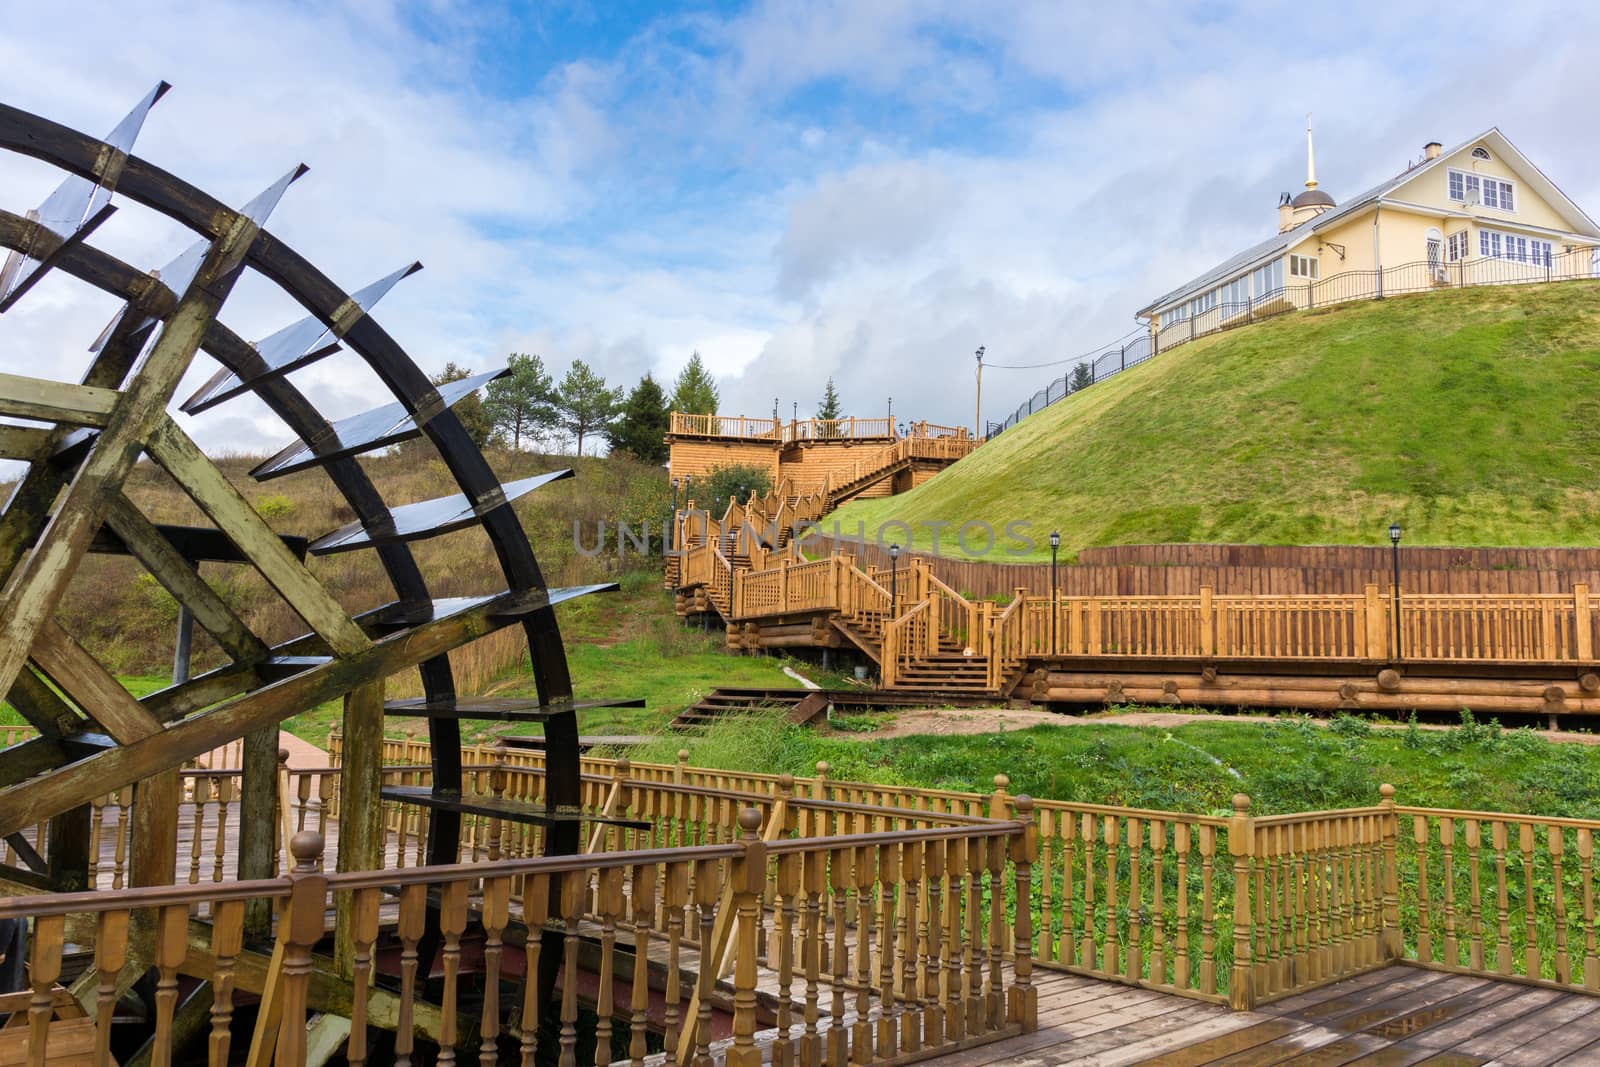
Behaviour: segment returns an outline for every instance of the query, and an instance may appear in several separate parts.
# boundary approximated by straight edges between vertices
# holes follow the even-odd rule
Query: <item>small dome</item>
[[[1331,208],[1336,206],[1334,199],[1326,193],[1319,189],[1309,189],[1295,196],[1291,202],[1291,206],[1295,208],[1312,207],[1326,207]]]

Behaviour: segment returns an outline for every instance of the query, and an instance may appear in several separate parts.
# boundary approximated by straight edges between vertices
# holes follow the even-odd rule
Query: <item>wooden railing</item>
[[[1373,807],[1252,817],[1249,798],[1240,795],[1228,817],[1040,800],[1031,804],[1038,840],[1034,870],[1034,954],[1039,964],[1242,1007],[1275,999],[1397,959],[1485,977],[1509,977],[1573,991],[1600,992],[1600,946],[1597,941],[1595,846],[1600,820],[1396,806],[1394,788],[1383,785]],[[691,767],[685,750],[675,764],[631,763],[626,772],[633,783],[663,783],[696,793],[822,801],[832,823],[810,822],[809,833],[830,832],[852,825],[854,808],[907,809],[926,819],[1003,818],[1015,812],[1007,778],[998,776],[994,793],[983,794],[834,780],[823,762],[815,778]],[[600,783],[615,777],[619,761],[584,756],[582,773]],[[512,752],[507,759],[542,767],[542,752]],[[424,744],[403,754],[426,760]],[[698,841],[691,832],[662,840]],[[494,750],[468,750],[474,760]]]
[[[777,440],[779,436],[779,422],[771,418],[751,418],[743,416],[725,416],[713,414],[697,414],[672,412],[669,433],[677,435],[705,436],[757,440]]]
[[[894,438],[896,434],[893,421],[888,418],[876,418],[847,417],[838,419],[811,419],[790,421],[782,426],[782,439],[786,444],[807,441],[852,440],[878,438]]]
[[[924,598],[911,605],[909,609],[885,623],[881,647],[880,672],[883,686],[887,688],[895,685],[909,666],[928,657],[937,647],[937,621],[931,602]]]
[[[1371,585],[1362,596],[1215,597],[1204,587],[1196,597],[1057,597],[1054,646],[1050,635],[1051,599],[1027,595],[1026,620],[1017,636],[1024,655],[1226,657],[1259,659],[1501,661],[1537,663],[1591,662],[1599,618],[1583,585],[1569,595],[1403,595],[1400,600],[1400,648],[1395,647],[1393,598]]]
[[[368,1062],[373,1027],[392,1031],[394,1062],[409,1062],[424,1039],[441,1047],[441,1063],[474,1049],[485,1063],[506,1058],[573,1063],[579,1039],[608,1051],[617,1037],[634,1064],[645,1062],[649,1033],[663,1034],[669,1063],[710,1063],[715,1046],[727,1064],[903,1062],[1023,1032],[1034,1027],[1031,800],[1017,796],[997,818],[946,815],[796,796],[790,780],[778,779],[776,794],[744,795],[661,781],[629,788],[621,806],[652,825],[628,849],[563,858],[508,858],[497,836],[483,859],[457,865],[328,874],[322,870],[323,836],[312,831],[295,834],[288,877],[223,885],[21,897],[0,901],[0,919],[32,919],[28,1016],[31,1062],[45,1062],[55,1048],[98,1046],[93,1062],[108,1063],[111,1024],[125,971],[135,958],[157,970],[152,1062],[173,1063],[180,973],[212,982],[207,1059],[217,1067],[234,1057],[234,990],[260,995],[261,1003],[248,1045],[250,1063],[305,1063],[314,985],[336,967],[323,953],[329,933],[348,950],[348,1062]],[[67,943],[92,949],[92,1017],[55,1020]],[[273,904],[277,945],[270,964],[242,962],[246,905],[253,900]],[[557,1017],[544,1028],[534,980],[507,1001],[502,978],[537,975],[548,953],[560,954]],[[417,995],[433,961],[420,958],[430,905],[437,908],[442,985],[432,1004]],[[718,1003],[730,1003],[731,1039],[713,1042]],[[189,920],[204,905],[211,926],[197,941]],[[328,914],[345,899],[350,920],[331,931]],[[608,796],[627,778],[627,764],[612,763]],[[580,1007],[598,1020],[580,1038]],[[687,809],[707,814],[700,822],[678,816]]]

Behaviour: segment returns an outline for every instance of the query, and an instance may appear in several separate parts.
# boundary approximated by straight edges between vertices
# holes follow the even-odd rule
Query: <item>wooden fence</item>
[[[1060,564],[1056,572],[1057,588],[1066,596],[1194,596],[1205,586],[1219,595],[1292,595],[1359,594],[1371,583],[1386,588],[1392,583],[1392,564],[1385,549],[1353,547],[1161,545],[1082,550],[1075,564]],[[1600,589],[1600,549],[1498,549],[1494,550],[1401,549],[1403,592],[1431,594],[1545,594],[1561,592],[1580,584]],[[903,570],[913,558],[923,560],[938,578],[971,598],[1009,600],[1019,586],[1041,595],[1050,590],[1051,569],[1048,563],[1011,563],[995,560],[963,560],[903,551],[899,565]],[[887,569],[891,563],[886,547],[854,538],[861,532],[841,527],[838,538],[830,522],[822,522],[820,531],[807,537],[803,549],[813,558],[834,551],[850,552],[863,562]]]

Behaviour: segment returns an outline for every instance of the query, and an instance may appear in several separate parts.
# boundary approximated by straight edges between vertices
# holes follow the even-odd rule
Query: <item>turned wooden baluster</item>
[[[1193,828],[1187,823],[1179,821],[1173,823],[1173,847],[1176,860],[1176,884],[1174,965],[1173,984],[1179,988],[1187,990],[1191,987],[1192,961],[1189,931],[1190,921],[1188,862]]]
[[[1015,870],[1016,908],[1014,938],[1015,949],[1013,967],[1014,982],[1007,996],[1007,1022],[1021,1024],[1025,1032],[1034,1031],[1037,1021],[1037,993],[1032,984],[1032,863],[1037,851],[1037,829],[1033,821],[1033,800],[1024,794],[1017,796],[1015,803],[1016,819],[1024,824],[1023,832],[1010,838],[1010,858]],[[1134,854],[1138,854],[1139,840],[1136,832],[1133,838]],[[1130,890],[1130,898],[1138,908],[1138,894]],[[1132,884],[1137,887],[1136,877]]]
[[[830,850],[829,883],[832,893],[833,932],[832,955],[832,995],[830,1025],[827,1035],[827,1064],[845,1064],[849,1062],[848,1032],[844,1024],[846,1013],[846,990],[850,983],[850,973],[847,940],[847,926],[849,919],[849,890],[852,880],[852,852],[847,849]]]
[[[610,1065],[613,1027],[617,921],[624,914],[625,902],[623,890],[624,869],[612,867],[597,872],[597,912],[601,925],[599,981],[596,1000],[596,1038],[595,1061],[599,1067]]]
[[[1202,824],[1199,828],[1199,847],[1201,859],[1201,959],[1199,974],[1199,987],[1201,992],[1209,996],[1216,993],[1214,868],[1215,860],[1216,827]]]
[[[923,1048],[936,1048],[947,1041],[944,1001],[941,988],[943,969],[941,933],[944,925],[941,913],[947,857],[946,843],[937,839],[927,842],[923,855],[924,883],[927,904],[926,913],[918,927],[924,931],[922,957],[924,972],[921,987],[925,1005],[923,1009]]]
[[[235,784],[231,777],[224,776],[218,778],[215,783],[217,802],[216,837],[213,849],[212,882],[222,882],[225,875],[225,861],[227,853],[227,832],[229,808],[234,798]]]
[[[941,955],[944,961],[944,972],[939,992],[942,1003],[946,1040],[950,1045],[960,1042],[966,1035],[965,1011],[962,996],[963,977],[961,951],[963,920],[964,883],[968,862],[969,838],[956,838],[945,842],[944,866],[946,887],[941,938]]]
[[[1052,961],[1055,957],[1055,941],[1052,931],[1054,835],[1054,813],[1051,809],[1045,808],[1038,811],[1040,850],[1038,869],[1041,918],[1037,935],[1038,941],[1035,951],[1036,957],[1042,962]]]
[[[94,1063],[97,1067],[111,1067],[110,1035],[117,999],[117,980],[127,961],[127,947],[130,913],[125,910],[102,912],[97,919],[94,965],[98,976],[95,1010],[96,1024]]]
[[[395,1067],[411,1067],[415,1043],[414,1018],[418,960],[417,946],[424,932],[427,888],[424,884],[406,884],[400,890],[397,931],[402,947],[400,962],[400,1003],[397,1017],[395,1047]]]
[[[589,871],[567,872],[561,876],[560,911],[564,926],[561,1003],[560,1008],[559,1067],[577,1067],[576,1053],[578,1005],[580,930],[588,894]]]
[[[521,1067],[535,1067],[541,1011],[543,1007],[540,1001],[537,977],[539,973],[543,943],[543,934],[549,918],[550,891],[549,874],[537,874],[527,878],[523,884],[522,911],[526,931],[524,979],[520,1021],[520,1040],[519,1047]]]
[[[1564,828],[1550,825],[1547,829],[1547,849],[1551,855],[1554,890],[1553,902],[1555,935],[1555,957],[1554,961],[1555,979],[1564,985],[1571,983],[1571,972],[1568,945],[1568,921],[1563,873],[1564,847]],[[1530,967],[1529,972],[1531,976],[1534,970]]]
[[[1003,878],[1007,852],[1005,838],[995,837],[986,840],[988,894],[989,904],[989,935],[988,939],[989,969],[985,991],[985,1023],[990,1030],[1000,1028],[1005,1018],[1005,1005],[1003,968],[1007,927],[1005,916],[1005,902]]]
[[[1580,859],[1580,871],[1583,899],[1583,929],[1584,935],[1583,986],[1590,991],[1600,989],[1600,956],[1597,951],[1595,895],[1593,877],[1593,832],[1586,827],[1577,830],[1577,846]]]
[[[684,863],[669,863],[664,871],[663,904],[666,915],[668,962],[665,984],[665,1006],[664,1021],[665,1047],[669,1050],[677,1049],[682,1025],[681,953],[685,911],[689,903],[688,881],[688,865]]]
[[[1081,816],[1080,837],[1083,843],[1084,879],[1083,921],[1078,955],[1080,964],[1090,971],[1098,971],[1099,955],[1095,935],[1095,887],[1096,847],[1098,839],[1094,814],[1084,812]]]
[[[44,1067],[48,1059],[49,1028],[54,1014],[54,987],[60,976],[65,932],[65,915],[43,915],[35,918],[32,944],[29,958],[28,977],[32,992],[27,1015],[29,1032],[28,1041],[29,1063],[35,1067]],[[158,1028],[157,1037],[158,1044],[163,1035]],[[170,1064],[170,1046],[166,1052]],[[188,913],[184,907],[185,922]]]
[[[190,864],[188,879],[189,884],[199,884],[203,837],[204,816],[208,791],[207,780],[198,776],[192,779],[192,799],[193,819]]]
[[[468,892],[471,884],[466,881],[452,881],[440,888],[440,928],[443,939],[442,958],[443,981],[439,1049],[437,1064],[452,1065],[456,1062],[456,1045],[458,1038],[458,996],[461,953],[461,937],[466,928],[468,919]]]
[[[694,866],[693,901],[696,907],[699,929],[697,936],[698,957],[695,998],[696,1016],[692,1023],[694,1028],[693,1067],[711,1067],[710,1032],[712,1017],[712,1000],[717,979],[718,965],[712,958],[715,941],[716,910],[723,887],[722,860],[700,860]]]
[[[105,811],[108,797],[97,797],[91,803],[90,843],[88,857],[87,888],[97,889],[100,870],[100,857],[103,834]]]
[[[1447,816],[1440,819],[1438,825],[1442,853],[1444,930],[1443,937],[1443,961],[1452,967],[1460,965],[1455,896],[1456,879],[1454,861],[1455,819]]]
[[[879,893],[881,912],[879,920],[878,969],[878,985],[881,995],[881,1009],[877,1023],[876,1048],[878,1059],[893,1058],[897,1043],[895,1014],[897,1010],[896,939],[896,893],[901,880],[901,851],[899,843],[888,843],[878,846]],[[780,967],[781,1000],[779,1010],[780,1033],[787,1033],[787,982]],[[773,1067],[785,1067],[787,1060],[781,1058],[775,1048]]]
[[[226,1067],[229,1059],[235,978],[235,962],[241,949],[245,901],[235,900],[216,903],[211,914],[212,930],[211,950],[214,960],[212,983],[211,1029],[208,1041],[208,1062],[211,1067]]]
[[[743,853],[732,865],[733,903],[737,910],[735,945],[733,1043],[726,1053],[725,1067],[762,1067],[762,1051],[755,1044],[757,998],[756,989],[762,894],[767,882],[767,845],[759,838],[764,814],[756,808],[743,808],[737,816]]]
[[[1509,927],[1509,903],[1507,881],[1507,857],[1508,836],[1505,822],[1495,819],[1491,824],[1493,849],[1495,854],[1496,890],[1496,946],[1496,969],[1503,974],[1510,974],[1512,967],[1512,956]]]
[[[1424,963],[1434,961],[1430,887],[1429,883],[1427,855],[1430,834],[1427,816],[1415,815],[1412,821],[1412,834],[1416,852],[1418,905],[1417,960]]]
[[[987,864],[988,850],[986,841],[980,837],[969,838],[967,850],[967,870],[966,935],[963,945],[963,961],[965,973],[965,1031],[969,1038],[982,1034],[985,1029],[986,1004],[983,986],[983,978],[986,956],[984,951],[983,900],[983,879]]]
[[[171,905],[160,909],[157,915],[153,961],[158,973],[155,997],[156,1019],[151,1061],[154,1067],[170,1067],[172,1060],[172,1025],[178,997],[178,970],[187,955],[189,909],[187,905]]]
[[[132,786],[126,786],[116,791],[117,818],[115,832],[114,859],[112,889],[123,889],[129,843],[129,817],[132,799]]]
[[[1074,916],[1073,874],[1076,854],[1076,820],[1069,811],[1058,812],[1057,824],[1061,837],[1062,892],[1061,897],[1061,934],[1055,958],[1068,965],[1078,962],[1076,926]],[[1044,923],[1047,929],[1053,929],[1050,923]]]
[[[805,973],[804,1031],[800,1042],[800,1064],[804,1067],[818,1067],[822,1061],[823,1044],[819,1029],[820,1008],[821,952],[823,936],[821,898],[827,883],[827,853],[818,849],[804,853],[802,876],[804,896],[803,915],[802,961]]]
[[[919,954],[922,943],[919,933],[919,914],[923,900],[921,886],[927,843],[920,841],[907,841],[902,844],[900,859],[900,872],[903,888],[903,905],[897,918],[896,938],[901,947],[897,955],[894,982],[894,994],[903,1006],[899,1021],[899,1050],[905,1054],[911,1054],[923,1048],[923,1025],[926,1001],[923,988],[924,966]]]
[[[1167,972],[1165,909],[1165,887],[1164,883],[1167,824],[1164,820],[1154,819],[1148,823],[1149,843],[1152,855],[1151,876],[1153,887],[1152,914],[1152,939],[1150,961],[1150,980],[1159,985],[1169,985]],[[1041,925],[1048,927],[1050,916],[1048,910],[1041,910]]]
[[[484,972],[483,991],[479,1030],[481,1067],[493,1067],[499,1061],[498,1042],[500,1027],[499,989],[503,950],[503,933],[509,917],[510,878],[496,877],[484,880],[481,897],[481,920],[485,937],[483,953]]]
[[[1124,957],[1124,976],[1138,982],[1143,976],[1142,902],[1141,865],[1143,845],[1143,833],[1141,820],[1130,817],[1127,821],[1127,834],[1126,839],[1129,852],[1129,880],[1127,892],[1128,920],[1128,940]]]
[[[1524,923],[1524,973],[1526,977],[1537,979],[1542,977],[1542,956],[1536,929],[1536,905],[1534,889],[1534,861],[1535,827],[1531,822],[1524,822],[1519,825],[1519,847],[1523,881]]]
[[[373,971],[373,947],[379,932],[379,915],[382,896],[381,889],[371,888],[357,891],[350,914],[353,948],[351,1033],[347,1044],[346,1057],[349,1067],[365,1067],[367,1056],[367,1018]]]
[[[631,980],[630,1057],[633,1067],[643,1067],[648,1050],[647,1045],[650,963],[649,957],[650,933],[655,923],[657,868],[654,864],[638,864],[631,869],[630,898],[634,936],[634,967]],[[787,1002],[780,1007],[780,1019],[786,1016]],[[486,1060],[481,1067],[493,1067],[493,1062]]]

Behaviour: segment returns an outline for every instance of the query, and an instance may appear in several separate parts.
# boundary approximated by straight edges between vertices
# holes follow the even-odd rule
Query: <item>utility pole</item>
[[[981,418],[981,387],[983,364],[983,359],[985,352],[985,346],[980,345],[976,351],[976,379],[977,383],[975,409],[975,440],[981,439],[983,435],[983,428]]]

